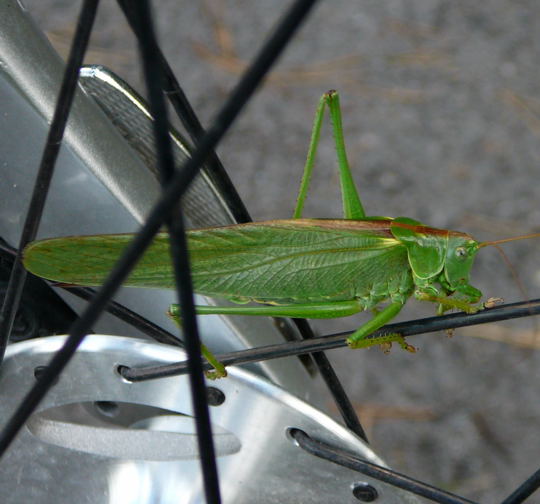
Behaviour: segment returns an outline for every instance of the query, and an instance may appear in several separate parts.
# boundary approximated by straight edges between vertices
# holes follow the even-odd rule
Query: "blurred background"
[[[292,216],[317,101],[324,91],[335,88],[341,93],[346,141],[351,165],[365,207],[370,215],[409,216],[432,226],[466,231],[481,241],[540,231],[539,185],[540,133],[540,5],[531,0],[474,2],[462,0],[332,0],[319,5],[217,151],[255,221]],[[377,349],[361,351],[335,350],[328,353],[361,417],[375,450],[395,469],[462,495],[487,502],[501,498],[538,468],[540,409],[538,397],[540,337],[533,319],[456,330],[452,339],[442,333],[414,337],[411,341],[419,350],[415,356],[395,349],[387,356]],[[290,1],[238,0],[153,0],[162,47],[203,124],[208,124],[273,25]],[[495,250],[482,249],[473,268],[472,283],[488,297],[503,297],[507,302],[540,297],[540,241],[530,240],[503,246],[520,282]],[[114,1],[102,2],[86,62],[106,65],[144,95],[135,41]],[[305,215],[312,217],[340,217],[341,205],[331,129],[325,128]],[[66,56],[80,2],[61,0],[23,0],[60,54]],[[319,334],[354,329],[367,319],[365,315],[314,324]],[[400,320],[434,315],[434,307],[411,300],[401,315]],[[330,398],[326,412],[336,417]]]

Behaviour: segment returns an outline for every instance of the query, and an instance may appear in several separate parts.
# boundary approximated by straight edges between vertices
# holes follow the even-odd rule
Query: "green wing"
[[[134,234],[112,234],[108,235],[74,236],[48,239],[33,242],[26,247],[23,254],[23,263],[27,270],[36,275],[51,280],[69,284],[89,286],[98,286],[102,284],[125,248],[133,238]],[[124,285],[140,287],[173,288],[173,280],[169,254],[169,241],[167,233],[159,233],[139,262]]]
[[[305,219],[273,221],[188,231],[188,238],[195,290],[201,294],[238,300],[243,298],[278,303],[327,299],[349,299],[367,293],[378,283],[392,283],[392,276],[402,270],[406,260],[405,247],[389,233],[389,221],[360,221]],[[97,236],[62,238],[40,241],[30,245],[24,253],[24,265],[33,273],[56,281],[84,285],[100,285],[132,235],[102,235]],[[173,288],[173,280],[169,254],[167,234],[158,235],[125,284],[129,286]]]

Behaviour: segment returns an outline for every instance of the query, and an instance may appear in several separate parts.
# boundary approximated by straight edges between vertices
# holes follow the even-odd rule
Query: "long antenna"
[[[534,234],[523,235],[515,237],[497,240],[492,241],[488,241],[479,243],[479,248],[498,244],[510,242],[514,241],[540,237],[540,233],[532,233]]]
[[[525,235],[514,238],[505,239],[488,242],[482,242],[479,246],[492,245],[495,247],[501,256],[506,265],[510,271],[515,283],[523,297],[528,303],[530,314],[533,315],[532,308],[530,302],[530,297],[516,270],[506,254],[498,244],[516,240],[530,238],[539,236],[540,233]],[[532,319],[533,335],[535,339],[538,332],[538,324],[536,319]]]
[[[521,294],[525,300],[530,301],[530,298],[527,291],[526,291],[525,287],[521,281],[515,268],[502,248],[492,242],[491,241],[490,245],[494,245],[497,250],[501,256],[506,265],[510,271],[513,278]]]

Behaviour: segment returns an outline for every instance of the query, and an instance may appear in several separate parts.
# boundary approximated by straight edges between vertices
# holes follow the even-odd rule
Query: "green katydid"
[[[410,218],[366,217],[351,174],[345,149],[338,93],[330,91],[321,98],[315,117],[309,150],[293,218],[188,231],[188,243],[195,291],[206,296],[228,299],[240,305],[230,306],[197,306],[197,314],[280,316],[306,318],[334,318],[348,316],[364,310],[374,310],[374,317],[354,332],[347,341],[351,349],[398,342],[405,350],[415,351],[399,334],[389,334],[375,338],[365,338],[393,319],[412,295],[421,300],[439,304],[438,314],[453,308],[471,313],[483,308],[478,303],[483,293],[469,284],[469,276],[475,255],[481,247],[503,241],[479,243],[466,233],[428,227]],[[57,238],[33,242],[24,251],[24,264],[30,272],[48,279],[72,284],[99,286],[133,235],[126,234]],[[335,140],[343,202],[344,219],[307,219],[302,216],[325,111],[328,106]],[[175,288],[169,255],[168,234],[159,233],[124,285],[138,287]],[[179,307],[174,305],[169,309],[173,317],[179,317]],[[205,356],[222,371],[209,353],[204,351]],[[249,300],[261,304],[253,306],[244,306]],[[386,301],[390,302],[379,311],[377,306]]]

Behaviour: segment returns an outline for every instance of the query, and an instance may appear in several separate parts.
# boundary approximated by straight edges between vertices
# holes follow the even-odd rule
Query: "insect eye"
[[[467,249],[466,251],[465,247],[457,247],[455,251],[456,256],[458,259],[462,259],[466,258],[467,254]]]

